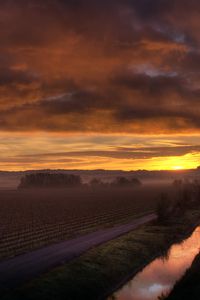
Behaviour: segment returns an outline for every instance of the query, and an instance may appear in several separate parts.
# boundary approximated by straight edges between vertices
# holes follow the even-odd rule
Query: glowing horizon
[[[43,133],[31,135],[27,134],[20,134],[13,137],[12,133],[1,134],[0,143],[5,145],[0,150],[0,170],[11,170],[50,169],[87,169],[128,170],[166,170],[189,169],[194,169],[199,166],[200,156],[199,151],[200,147],[196,145],[198,141],[198,136],[178,136],[174,137],[170,136],[159,136],[161,137],[152,136],[110,135],[73,135],[49,134]]]
[[[171,170],[192,169],[200,165],[200,106],[199,102],[200,92],[199,66],[200,58],[199,16],[195,13],[200,9],[200,3],[196,0],[188,5],[187,1],[174,0],[172,4],[164,0],[161,6],[158,0],[127,1],[117,0],[80,0],[74,1],[48,0],[10,1],[2,0],[0,6],[0,17],[2,21],[0,31],[1,46],[0,51],[0,169],[5,170],[48,169],[110,169],[135,170],[139,169],[154,170]]]

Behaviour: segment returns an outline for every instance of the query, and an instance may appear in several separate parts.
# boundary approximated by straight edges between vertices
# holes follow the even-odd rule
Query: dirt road
[[[101,230],[91,233],[69,240],[53,245],[28,253],[24,254],[8,260],[4,261],[0,263],[0,288],[14,288],[44,273],[77,257],[88,250],[94,247],[118,237],[135,229],[139,226],[156,219],[156,214],[150,214],[137,219],[130,223],[116,226],[110,228]]]

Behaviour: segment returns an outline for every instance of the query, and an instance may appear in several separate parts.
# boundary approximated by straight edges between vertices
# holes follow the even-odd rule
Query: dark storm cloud
[[[99,107],[100,109],[101,107],[105,108],[105,104],[103,100],[104,100],[105,96],[102,96],[102,99],[100,94],[94,92],[90,92],[85,90],[79,90],[63,96],[62,95],[61,99],[55,99],[48,101],[43,101],[39,102],[36,104],[39,110],[55,115],[60,114],[66,114],[76,112],[81,113],[85,113],[91,110],[93,110]],[[33,108],[34,110],[34,105]]]
[[[0,129],[6,130],[18,130],[77,131],[146,133],[200,131],[200,110],[199,103],[200,95],[199,68],[200,62],[199,47],[200,39],[198,15],[200,5],[198,1],[176,0],[172,1],[162,0],[100,0],[48,0],[42,2],[38,0],[24,0],[14,1],[1,0],[0,5],[0,37],[1,41],[0,56],[0,86],[1,90],[0,103]]]
[[[197,51],[191,51],[186,54],[181,60],[177,62],[177,60],[173,62],[176,63],[177,63],[177,68],[181,68],[179,69],[183,72],[190,72],[199,73],[200,71],[200,53]]]
[[[128,4],[134,8],[136,12],[139,16],[140,17],[145,20],[147,19],[158,18],[164,14],[171,12],[173,10],[173,6],[175,1],[163,0],[143,0],[139,1],[136,0],[132,1],[127,1]]]
[[[166,128],[173,130],[181,129],[182,126],[189,126],[194,129],[200,127],[199,116],[199,101],[200,91],[191,89],[184,78],[180,78],[176,76],[161,75],[153,77],[147,75],[135,73],[123,76],[121,75],[112,80],[113,86],[112,85],[106,90],[100,91],[99,89],[91,90],[82,89],[72,84],[72,88],[70,92],[53,97],[48,98],[31,104],[30,103],[15,107],[2,112],[0,125],[4,128],[9,127],[10,120],[12,119],[11,128],[23,129],[28,117],[29,121],[26,127],[27,130],[39,128],[49,130],[57,129],[63,131],[77,130],[81,122],[81,130],[86,131],[95,131],[98,125],[100,130],[118,131],[120,127],[126,126],[126,131],[129,132],[134,122],[147,121],[150,127],[152,120],[156,121],[162,119],[162,122],[166,122]],[[128,97],[123,97],[123,93],[119,94],[116,93],[115,84],[119,89],[122,85]],[[109,114],[111,123],[107,129],[108,124],[105,120],[107,114]],[[96,116],[96,123],[92,129],[93,116]]]
[[[52,0],[48,0],[43,3],[41,1],[34,0],[30,1],[1,1],[2,13],[9,11],[10,15],[2,18],[0,32],[5,45],[10,44],[27,46],[34,45],[39,45],[51,42],[53,36],[55,43],[64,32],[66,34],[72,31],[85,37],[96,40],[110,38],[111,43],[117,39],[125,41],[136,41],[140,40],[144,37],[157,40],[163,39],[170,40],[178,40],[179,32],[170,22],[167,17],[169,12],[173,12],[174,5],[170,1],[154,0],[131,1],[113,0],[108,1],[90,0],[56,1]],[[175,1],[178,7],[179,1]]]
[[[187,91],[187,86],[185,89],[185,84],[187,84],[186,80],[185,79],[178,76],[169,74],[163,75],[159,75],[159,73],[151,76],[143,73],[125,72],[121,74],[120,74],[113,79],[113,82],[117,85],[124,86],[130,89],[137,90],[141,91],[142,93],[146,93],[149,95],[156,96],[160,95],[165,94],[169,91],[175,91],[180,94],[184,94],[183,92]],[[150,70],[149,72],[154,72]],[[148,71],[148,67],[147,68],[147,73]]]
[[[0,86],[5,86],[15,84],[30,84],[35,81],[39,80],[39,79],[36,74],[32,74],[31,72],[27,71],[14,70],[7,68],[1,68],[0,66]]]

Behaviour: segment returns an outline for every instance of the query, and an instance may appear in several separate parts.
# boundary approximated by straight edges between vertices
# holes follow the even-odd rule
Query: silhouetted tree
[[[130,185],[130,181],[125,177],[117,177],[115,180],[115,185],[118,186],[122,187],[125,186],[129,186]]]
[[[183,183],[184,182],[180,179],[176,179],[175,181],[174,179],[173,186],[176,188],[181,188],[181,187]]]
[[[120,176],[122,177],[119,177],[115,178],[114,182],[112,184],[113,186],[120,187],[129,187],[140,186],[141,184],[141,182],[136,178],[131,178],[129,179],[125,177]]]
[[[192,190],[188,188],[185,187],[180,191],[179,196],[177,202],[175,205],[179,210],[180,213],[182,213],[186,211],[186,209],[190,208],[192,205],[192,200],[191,202],[192,196],[191,198],[192,192]]]
[[[157,214],[159,224],[160,223],[165,223],[169,218],[171,211],[171,204],[167,195],[165,194],[161,194],[160,198],[157,204],[156,212]]]
[[[141,186],[142,185],[141,181],[137,178],[131,178],[130,183],[131,181],[131,185],[136,186]]]
[[[66,187],[73,187],[80,186],[81,184],[81,180],[80,176],[75,175],[71,174],[67,174],[59,173],[55,174],[49,173],[36,173],[32,174],[26,175],[25,176],[21,178],[21,182],[20,183],[19,188],[45,188]]]
[[[100,179],[94,178],[89,182],[91,183],[89,183],[91,187],[99,187],[104,185],[104,184]]]

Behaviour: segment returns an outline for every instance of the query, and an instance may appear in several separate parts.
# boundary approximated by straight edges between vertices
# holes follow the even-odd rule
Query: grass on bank
[[[194,227],[194,225],[200,217],[200,212],[194,210],[187,213],[179,219],[176,223],[172,222],[164,226],[153,224],[146,225],[123,236],[91,250],[86,253],[75,260],[46,274],[26,285],[14,291],[5,293],[1,295],[1,300],[26,300],[34,300],[38,299],[49,300],[78,300],[82,299],[93,300],[102,299],[121,283],[124,279],[134,275],[137,271],[143,267],[156,256],[162,253],[164,254],[171,244],[187,237]]]

